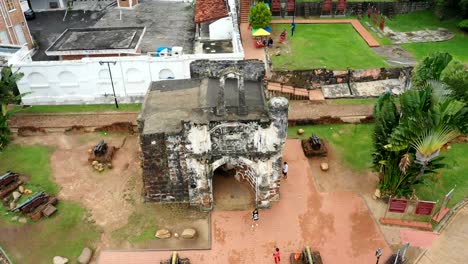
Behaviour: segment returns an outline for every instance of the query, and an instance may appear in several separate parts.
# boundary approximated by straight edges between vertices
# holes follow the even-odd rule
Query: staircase
[[[252,0],[240,0],[240,22],[243,23],[249,23],[248,18],[250,9],[251,1]]]

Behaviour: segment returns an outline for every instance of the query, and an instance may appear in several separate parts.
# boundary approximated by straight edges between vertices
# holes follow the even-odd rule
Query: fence
[[[409,1],[387,2],[380,2],[365,1],[361,2],[347,2],[347,15],[357,15],[359,6],[363,9],[363,13],[365,14],[368,5],[372,5],[385,15],[390,17],[396,14],[409,13],[417,11],[426,10],[431,7],[431,2],[425,1],[417,2]],[[296,3],[295,16],[321,16],[323,2],[302,2],[300,3]],[[333,2],[332,10],[336,10],[337,2]],[[279,12],[274,12],[273,15],[280,16]],[[290,11],[288,15],[293,15]]]

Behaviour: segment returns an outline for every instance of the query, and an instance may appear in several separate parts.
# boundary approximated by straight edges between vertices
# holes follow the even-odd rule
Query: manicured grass
[[[447,41],[439,42],[418,43],[402,44],[404,48],[414,54],[417,59],[421,60],[425,57],[437,51],[450,53],[456,59],[466,63],[468,62],[468,53],[467,51],[468,35],[457,28],[458,19],[449,19],[441,21],[433,15],[432,11],[423,11],[407,14],[397,15],[393,21],[387,20],[386,26],[389,26],[392,30],[405,32],[429,29],[445,28],[455,33],[455,37]]]
[[[53,182],[49,162],[50,155],[53,151],[51,148],[42,146],[22,146],[13,144],[7,147],[4,151],[0,152],[0,174],[2,174],[8,170],[20,173],[28,177],[28,184],[24,186],[33,191],[33,192],[40,191],[44,191],[52,195],[56,195],[59,190],[58,186]]]
[[[84,222],[86,211],[77,204],[69,201],[59,201],[57,213],[50,218],[45,218],[33,223],[29,218],[27,224],[22,224],[10,221],[13,216],[23,216],[18,213],[7,212],[4,206],[0,204],[0,232],[14,232],[14,238],[0,236],[0,243],[15,263],[51,263],[54,256],[58,255],[66,257],[72,260],[77,258],[85,246],[92,247],[99,238],[99,232],[93,224]],[[29,182],[24,186],[34,192],[45,191],[49,194],[54,195],[58,193],[59,188],[52,180],[49,160],[53,149],[41,146],[29,146],[9,145],[0,155],[0,173],[10,170],[21,173],[29,177]],[[26,195],[23,195],[22,200],[27,199]]]
[[[75,112],[94,112],[115,111],[140,111],[141,107],[141,104],[119,104],[119,108],[117,109],[114,104],[109,105],[105,104],[100,104],[98,105],[39,105],[23,108],[21,108],[21,112],[30,113],[52,113]],[[20,109],[20,106],[15,108]]]
[[[374,105],[377,101],[379,99],[375,98],[358,98],[354,99],[326,99],[327,103],[335,105],[367,105],[369,104]]]
[[[442,152],[441,156],[445,157],[444,161],[448,167],[440,170],[441,176],[440,178],[435,177],[434,181],[430,181],[427,185],[419,185],[416,189],[419,198],[423,200],[437,201],[438,199],[441,204],[445,195],[456,185],[453,197],[448,206],[451,207],[468,195],[468,144],[457,143],[459,144],[453,144],[450,149]]]
[[[360,20],[361,23],[379,43],[381,45],[392,45],[393,43],[384,33],[380,31],[379,26],[379,24],[375,25],[373,23],[372,16],[369,20],[366,15],[365,13],[362,20]],[[381,35],[384,37],[380,38],[377,35],[377,34],[372,31],[370,27],[366,25],[365,21],[368,21],[373,27],[381,32]]]
[[[316,134],[320,137],[325,139],[332,144],[334,148],[338,153],[346,164],[348,166],[355,171],[362,172],[368,170],[371,165],[372,141],[371,136],[373,129],[373,125],[363,125],[345,124],[343,125],[324,125],[316,126],[312,125],[289,127],[288,130],[288,137],[293,138],[301,138],[301,139],[310,137],[312,133]],[[306,132],[302,136],[297,135],[297,130],[301,128]]]
[[[276,70],[291,70],[321,68],[325,67],[331,69],[340,70],[344,70],[348,68],[358,69],[375,68],[388,66],[382,57],[372,51],[350,24],[297,24],[295,34],[292,38],[290,35],[290,25],[282,24],[273,24],[273,33],[275,40],[279,39],[280,33],[285,29],[288,31],[287,42],[282,44],[275,44],[283,48],[280,56],[272,56],[273,68]],[[275,53],[273,49],[271,53]]]

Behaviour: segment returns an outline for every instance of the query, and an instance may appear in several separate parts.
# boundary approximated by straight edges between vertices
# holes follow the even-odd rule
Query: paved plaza
[[[255,263],[273,263],[272,255],[275,245],[279,247],[283,255],[283,263],[287,263],[287,259],[291,253],[300,251],[306,245],[320,252],[324,263],[375,263],[375,250],[380,247],[384,253],[381,259],[386,259],[390,255],[391,251],[376,223],[369,212],[365,203],[357,194],[350,192],[321,193],[317,191],[310,170],[308,161],[303,154],[299,140],[287,140],[283,158],[289,163],[288,179],[282,181],[280,202],[273,205],[271,209],[260,211],[260,219],[258,228],[251,229],[250,210],[238,211],[214,211],[212,215],[212,249],[201,251],[180,251],[181,257],[188,257],[193,264],[210,263],[248,264]],[[158,262],[169,257],[170,252],[154,251],[102,251],[98,260],[98,264],[128,264],[133,263],[146,264]]]

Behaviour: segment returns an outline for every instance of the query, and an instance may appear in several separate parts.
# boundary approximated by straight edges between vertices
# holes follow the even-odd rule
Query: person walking
[[[288,166],[287,162],[284,162],[282,170],[284,179],[287,179],[288,167]]]
[[[275,263],[276,264],[280,263],[280,252],[278,247],[276,247],[275,253],[273,255]]]
[[[257,208],[256,207],[252,213],[252,218],[253,222],[252,224],[252,228],[257,227],[258,227],[259,213]]]
[[[294,32],[296,28],[296,23],[293,21],[291,24],[291,36],[295,35],[294,34]]]

